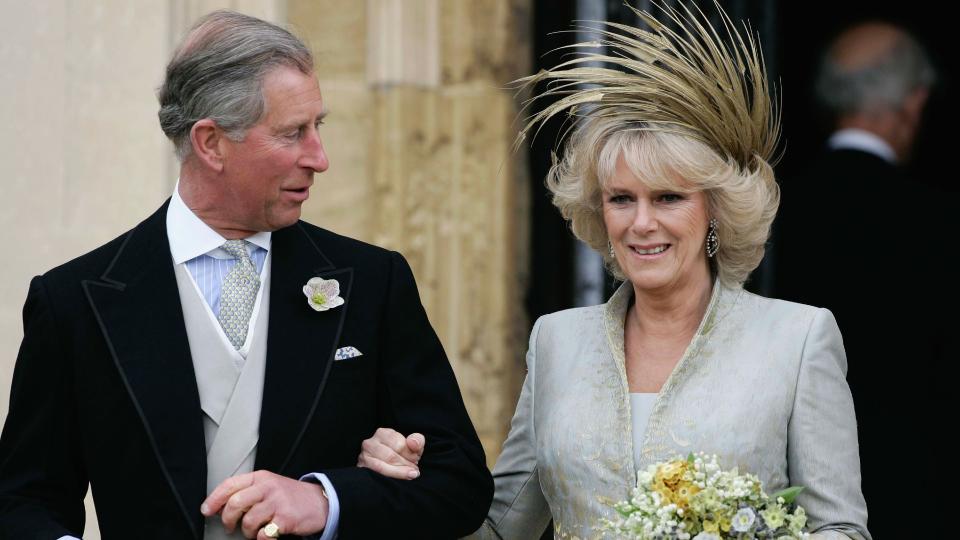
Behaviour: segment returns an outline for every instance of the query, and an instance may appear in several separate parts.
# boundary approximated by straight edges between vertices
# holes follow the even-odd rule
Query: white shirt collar
[[[175,264],[180,264],[202,255],[218,250],[227,240],[206,224],[189,209],[179,194],[179,179],[170,200],[166,218],[166,227],[172,256]],[[269,252],[271,240],[271,232],[264,230],[244,239],[249,242]]]
[[[829,148],[834,150],[847,149],[859,150],[877,156],[892,164],[897,164],[897,157],[895,152],[891,146],[881,138],[873,133],[864,130],[853,128],[846,128],[838,131],[832,134],[827,143]]]

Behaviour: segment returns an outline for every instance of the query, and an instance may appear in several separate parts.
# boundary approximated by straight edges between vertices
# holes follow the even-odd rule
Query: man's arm
[[[73,375],[68,362],[70,357],[62,346],[64,329],[58,327],[55,304],[47,290],[42,276],[32,280],[23,313],[24,333],[13,376],[9,411],[0,440],[0,537],[21,538],[57,538],[68,535],[81,536],[84,527],[85,513],[83,504],[87,483],[80,454],[76,449],[80,443],[74,398]]]
[[[492,498],[493,486],[482,448],[465,409],[454,375],[438,338],[430,325],[422,305],[411,270],[401,255],[392,252],[388,292],[382,322],[380,372],[378,378],[378,413],[383,424],[403,433],[421,433],[430,441],[420,461],[422,474],[416,480],[398,480],[384,477],[370,470],[354,467],[319,471],[327,475],[339,495],[340,509],[339,535],[340,539],[386,537],[399,531],[412,538],[453,538],[467,535],[477,529],[484,520]]]

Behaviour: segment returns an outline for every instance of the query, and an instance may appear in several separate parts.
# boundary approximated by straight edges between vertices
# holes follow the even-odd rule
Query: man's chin
[[[268,228],[263,229],[266,231],[274,231],[294,225],[300,220],[301,214],[299,207],[298,207],[296,212],[288,212],[281,216],[277,216],[268,223]]]

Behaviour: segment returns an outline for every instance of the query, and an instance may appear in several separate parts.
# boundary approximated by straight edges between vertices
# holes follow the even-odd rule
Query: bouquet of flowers
[[[803,488],[792,487],[770,496],[763,492],[759,478],[750,474],[740,474],[736,468],[728,471],[721,470],[717,456],[700,453],[652,465],[638,472],[637,486],[632,491],[630,499],[613,505],[620,516],[614,520],[602,520],[599,529],[615,533],[618,538],[637,540],[669,539],[690,540],[763,539],[786,540],[802,540],[809,536],[804,530],[806,515],[804,509],[793,502]]]

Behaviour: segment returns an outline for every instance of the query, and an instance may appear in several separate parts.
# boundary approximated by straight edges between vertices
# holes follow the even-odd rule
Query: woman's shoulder
[[[842,347],[842,337],[835,319],[829,310],[804,304],[761,296],[741,289],[736,296],[736,302],[730,302],[728,315],[717,324],[717,335],[724,337],[713,341],[722,344],[729,344],[728,351],[743,358],[751,358],[759,364],[768,366],[773,360],[789,369],[799,369],[810,352],[825,347],[833,348]]]
[[[606,335],[604,305],[579,307],[562,310],[540,316],[534,325],[531,335],[531,344],[537,343],[565,347],[573,343],[579,343],[587,339],[599,338]]]
[[[596,306],[576,307],[553,312],[542,315],[538,318],[534,328],[541,332],[553,332],[558,331],[569,332],[575,329],[593,329],[596,325],[603,325],[604,304]]]
[[[830,313],[827,309],[800,303],[763,296],[741,289],[738,303],[746,310],[758,316],[774,320],[785,319],[811,320],[819,316],[825,316]]]
[[[591,306],[570,308],[546,314],[539,317],[537,322],[540,326],[561,327],[572,325],[579,326],[586,322],[593,320],[597,320],[602,321],[605,304]]]
[[[766,297],[741,289],[730,295],[736,299],[728,305],[730,322],[734,325],[723,325],[730,329],[740,329],[756,336],[765,336],[775,337],[779,341],[794,336],[802,341],[813,331],[836,331],[836,322],[832,313],[827,309],[789,301]]]

